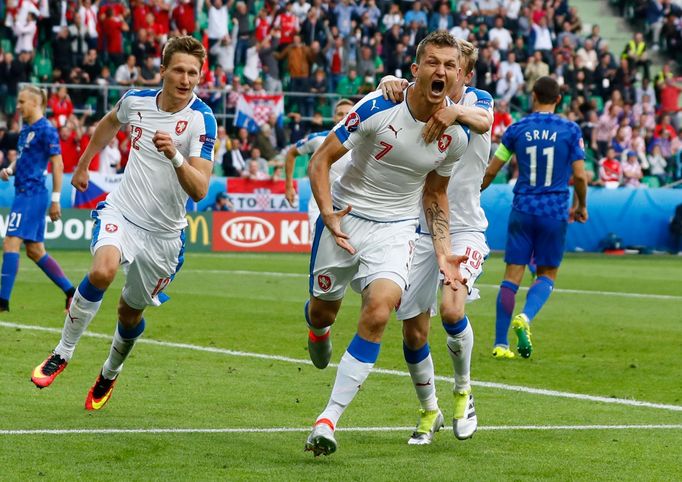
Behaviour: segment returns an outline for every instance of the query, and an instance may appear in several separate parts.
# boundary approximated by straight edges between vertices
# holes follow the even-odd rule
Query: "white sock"
[[[122,370],[124,361],[132,350],[136,342],[140,337],[144,329],[144,320],[142,320],[140,329],[138,334],[129,338],[125,338],[121,335],[119,326],[116,327],[110,350],[109,356],[105,362],[102,369],[102,375],[109,380],[115,379]]]
[[[318,424],[323,419],[330,421],[334,428],[343,412],[353,399],[368,376],[374,364],[361,362],[346,351],[341,360],[338,367],[335,383],[327,406],[317,419]]]
[[[64,359],[68,361],[72,357],[79,340],[96,314],[100,306],[102,301],[93,302],[84,298],[77,289],[75,293],[69,309],[65,318],[64,326],[62,332],[61,339],[54,351]]]
[[[453,362],[455,383],[455,391],[459,391],[470,390],[470,375],[471,355],[474,343],[474,334],[470,323],[468,323],[466,328],[461,332],[453,336],[448,334],[447,339],[447,343],[448,351]]]
[[[435,378],[433,362],[430,351],[427,356],[422,360],[416,363],[406,363],[418,398],[422,409],[430,411],[438,408],[435,385]]]

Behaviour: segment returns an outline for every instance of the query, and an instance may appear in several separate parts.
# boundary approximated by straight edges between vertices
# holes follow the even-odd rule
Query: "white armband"
[[[61,194],[60,192],[53,192],[51,196],[51,199],[52,203],[59,203]]]
[[[185,159],[181,153],[176,149],[176,153],[175,154],[171,159],[171,163],[173,164],[174,168],[179,168],[185,161]]]

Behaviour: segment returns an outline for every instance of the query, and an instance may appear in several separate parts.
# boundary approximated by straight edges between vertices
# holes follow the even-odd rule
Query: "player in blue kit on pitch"
[[[518,338],[517,352],[524,358],[530,357],[532,350],[530,323],[548,299],[552,291],[562,258],[569,214],[569,181],[572,173],[575,197],[570,216],[583,224],[588,218],[586,202],[587,183],[584,165],[584,144],[579,126],[553,113],[561,99],[558,82],[550,77],[541,77],[535,84],[533,90],[533,113],[508,128],[486,172],[481,189],[487,187],[505,163],[515,154],[519,167],[519,176],[514,188],[513,204],[509,220],[507,241],[505,253],[506,271],[497,299],[496,336],[493,356],[497,358],[511,358],[507,334],[511,323]],[[537,278],[529,290],[523,311],[511,320],[515,303],[515,296],[527,265],[533,255],[537,265]]]
[[[9,311],[9,301],[19,266],[19,254],[22,242],[26,245],[26,253],[65,294],[67,309],[73,296],[75,289],[58,264],[46,251],[43,243],[45,230],[45,213],[49,212],[50,220],[55,221],[62,217],[59,204],[63,169],[59,139],[57,131],[43,115],[46,104],[46,94],[36,87],[29,85],[22,89],[18,97],[17,107],[24,123],[18,139],[18,148],[19,154],[16,162],[0,171],[0,179],[7,182],[13,174],[16,194],[10,212],[6,235],[3,244],[2,280],[0,284],[0,311]],[[48,161],[52,164],[53,191],[50,199],[45,182],[45,172]]]

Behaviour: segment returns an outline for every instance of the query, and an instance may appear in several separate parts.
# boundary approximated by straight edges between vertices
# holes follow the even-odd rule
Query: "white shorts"
[[[320,212],[314,197],[311,196],[308,206],[308,216],[310,232],[310,239],[314,239],[314,235],[316,227],[316,223],[320,214]]]
[[[336,245],[333,237],[325,226],[315,234],[311,256],[309,286],[310,295],[320,299],[329,301],[342,299],[349,283],[358,294],[375,279],[388,279],[393,281],[404,290],[407,285],[408,274],[415,247],[417,220],[411,220],[392,223],[380,223],[348,215],[341,219],[341,230],[350,236],[349,242],[357,251],[353,256]]]
[[[132,308],[141,310],[148,306],[158,306],[169,298],[162,292],[174,278],[184,262],[184,250],[185,244],[184,231],[177,233],[163,233],[146,231],[126,220],[121,212],[107,204],[101,203],[96,210],[92,211],[92,216],[95,221],[91,249],[93,255],[101,246],[114,246],[121,252],[121,266],[126,278],[122,293],[123,300]]]
[[[398,320],[407,320],[429,310],[432,316],[436,314],[437,292],[442,279],[434,252],[432,239],[430,235],[420,235],[416,246],[415,255],[409,275],[409,284],[403,295],[397,314]],[[479,299],[479,291],[473,286],[483,271],[483,263],[489,252],[484,233],[467,232],[451,234],[452,253],[456,255],[465,255],[469,257],[467,263],[460,265],[460,272],[463,278],[467,280],[468,293],[467,302]]]

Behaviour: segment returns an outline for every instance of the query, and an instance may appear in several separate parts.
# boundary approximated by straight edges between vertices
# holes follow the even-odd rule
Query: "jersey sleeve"
[[[584,142],[581,131],[580,127],[576,124],[572,122],[572,132],[570,141],[571,151],[569,161],[572,163],[576,161],[584,160],[585,158]]]
[[[190,141],[189,157],[198,157],[213,162],[214,158],[214,146],[216,141],[217,131],[217,124],[215,118],[209,108],[208,107],[198,111],[193,120],[192,125]]]
[[[493,114],[494,112],[494,101],[490,93],[484,90],[476,89],[475,94],[476,92],[476,100],[473,106],[481,108]]]
[[[436,168],[436,173],[441,176],[446,177],[450,176],[454,167],[455,163],[459,161],[467,149],[470,138],[470,132],[467,126],[460,125],[453,135],[453,139],[449,147],[447,156],[442,164]]]
[[[389,100],[385,100],[379,90],[366,95],[360,102],[359,101],[342,121],[334,127],[333,131],[346,149],[351,149],[379,128],[381,116],[377,115],[397,105]]]
[[[311,134],[296,142],[295,146],[300,155],[309,155],[315,152],[315,151],[322,143],[329,131],[325,131],[323,132]]]
[[[116,105],[116,113],[118,121],[122,124],[128,124],[130,121],[131,104],[135,98],[132,94],[135,90],[131,89],[120,99]]]
[[[57,155],[61,155],[61,149],[58,132],[56,128],[50,126],[46,131],[46,140],[45,138],[46,145],[46,149],[48,153],[48,157],[56,156]]]

